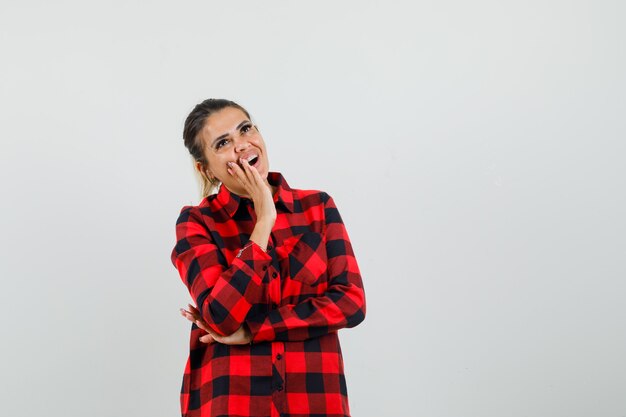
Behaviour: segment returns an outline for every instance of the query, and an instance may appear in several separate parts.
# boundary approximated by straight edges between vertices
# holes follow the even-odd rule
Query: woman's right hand
[[[200,329],[204,330],[207,334],[200,337],[199,341],[209,344],[215,342],[231,345],[241,345],[250,343],[252,340],[252,336],[247,326],[242,324],[237,331],[230,335],[226,336],[221,336],[215,333],[209,327],[202,318],[199,310],[190,304],[187,305],[190,310],[180,309],[181,315],[197,325]]]
[[[254,202],[254,208],[257,218],[257,223],[262,222],[271,229],[276,219],[276,210],[273,199],[272,190],[256,169],[255,167],[249,165],[248,161],[244,159],[239,159],[243,169],[238,165],[232,162],[228,163],[229,167],[228,172],[237,178],[246,191],[249,197]]]

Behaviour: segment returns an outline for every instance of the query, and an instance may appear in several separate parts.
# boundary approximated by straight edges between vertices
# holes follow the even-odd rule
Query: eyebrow
[[[216,138],[212,141],[211,146],[213,146],[220,140],[225,138],[229,136],[229,133],[226,133]],[[250,123],[250,120],[244,120],[237,126],[235,130],[239,130],[241,127],[247,123]]]

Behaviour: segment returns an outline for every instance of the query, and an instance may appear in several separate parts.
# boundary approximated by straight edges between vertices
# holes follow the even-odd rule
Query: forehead
[[[202,129],[202,134],[207,141],[225,134],[232,133],[242,121],[249,120],[245,113],[237,108],[231,107],[227,107],[210,115],[206,120]]]

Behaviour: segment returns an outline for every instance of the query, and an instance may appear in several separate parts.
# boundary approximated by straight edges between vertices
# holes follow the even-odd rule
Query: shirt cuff
[[[253,271],[258,278],[259,285],[264,275],[272,261],[272,257],[264,251],[256,243],[249,241],[238,253],[232,263],[244,264]]]
[[[252,338],[252,343],[256,343],[266,341],[271,341],[275,339],[275,332],[272,325],[268,323],[268,319],[262,322],[254,322],[249,320],[246,322]]]

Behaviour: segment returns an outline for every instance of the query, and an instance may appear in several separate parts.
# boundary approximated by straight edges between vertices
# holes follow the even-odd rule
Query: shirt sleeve
[[[338,210],[332,198],[324,193],[325,241],[327,255],[327,269],[329,285],[324,295],[309,298],[297,304],[289,304],[270,311],[262,321],[250,320],[246,322],[252,335],[253,342],[270,341],[300,341],[319,336],[345,328],[354,327],[364,320],[366,311],[365,296],[361,276],[346,229]]]
[[[176,225],[176,236],[177,242],[171,254],[171,259],[207,324],[219,335],[229,335],[236,331],[243,323],[252,306],[259,303],[264,294],[262,283],[262,277],[273,259],[257,245],[249,240],[229,266],[203,222],[197,208],[189,206],[182,209]]]

